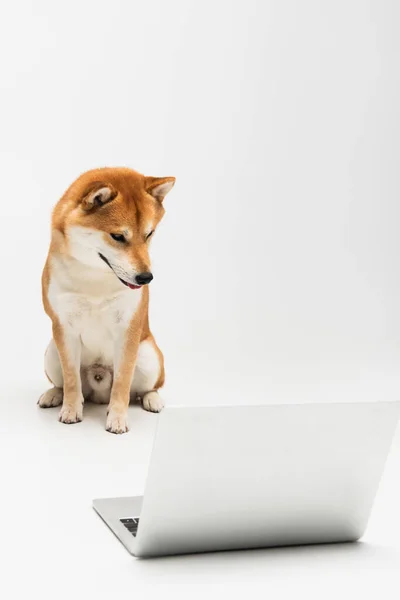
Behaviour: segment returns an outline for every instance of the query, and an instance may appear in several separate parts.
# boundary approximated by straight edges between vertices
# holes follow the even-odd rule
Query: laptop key
[[[131,524],[135,524],[135,520],[132,518],[127,518],[125,519],[120,519],[120,522],[124,524],[124,525]]]
[[[139,518],[123,518],[125,519],[120,519],[120,521],[129,532],[135,537],[136,537],[138,528],[139,520]]]

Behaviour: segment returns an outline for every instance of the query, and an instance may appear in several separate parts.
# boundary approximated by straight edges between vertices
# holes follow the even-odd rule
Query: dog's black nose
[[[153,276],[151,272],[145,272],[141,273],[136,276],[136,280],[137,284],[141,285],[145,285],[150,283],[152,281],[153,277]]]

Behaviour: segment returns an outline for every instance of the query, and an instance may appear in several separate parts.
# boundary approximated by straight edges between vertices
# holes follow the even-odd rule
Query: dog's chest
[[[140,299],[140,292],[124,291],[103,297],[93,296],[63,290],[55,285],[50,287],[49,299],[63,326],[69,329],[73,335],[79,337],[81,341],[81,364],[91,364],[97,360],[105,364],[112,364],[114,354],[115,344],[123,343],[123,334],[138,306]]]
[[[82,347],[82,363],[96,361],[110,363],[113,355],[113,346],[115,342],[115,336],[119,318],[119,312],[117,306],[111,302],[105,302],[99,305],[86,300],[82,302],[77,302],[81,310],[80,314],[74,325],[79,331]],[[88,361],[84,360],[87,356]]]

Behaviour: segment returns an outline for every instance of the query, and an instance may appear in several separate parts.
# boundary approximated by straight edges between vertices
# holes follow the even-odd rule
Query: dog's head
[[[146,285],[153,279],[149,254],[149,244],[164,213],[163,200],[175,183],[175,177],[147,177],[127,168],[104,168],[85,173],[72,184],[56,207],[53,216],[53,228],[63,233],[70,255],[87,265],[109,271],[111,269],[121,282],[133,289]]]

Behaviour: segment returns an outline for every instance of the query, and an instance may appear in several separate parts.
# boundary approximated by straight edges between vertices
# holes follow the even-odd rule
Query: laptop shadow
[[[236,568],[254,571],[261,569],[264,574],[269,571],[292,572],[293,566],[297,569],[313,569],[330,564],[342,564],[348,567],[360,562],[366,566],[378,563],[388,565],[399,562],[399,554],[395,549],[374,545],[364,542],[351,542],[347,543],[317,544],[308,545],[272,547],[268,548],[223,551],[149,558],[138,558],[135,562],[140,566],[140,570],[149,575],[158,573],[161,566],[172,575],[186,569],[195,568],[197,573],[203,570],[207,572],[211,564],[217,565],[222,569],[226,566],[231,570]]]

